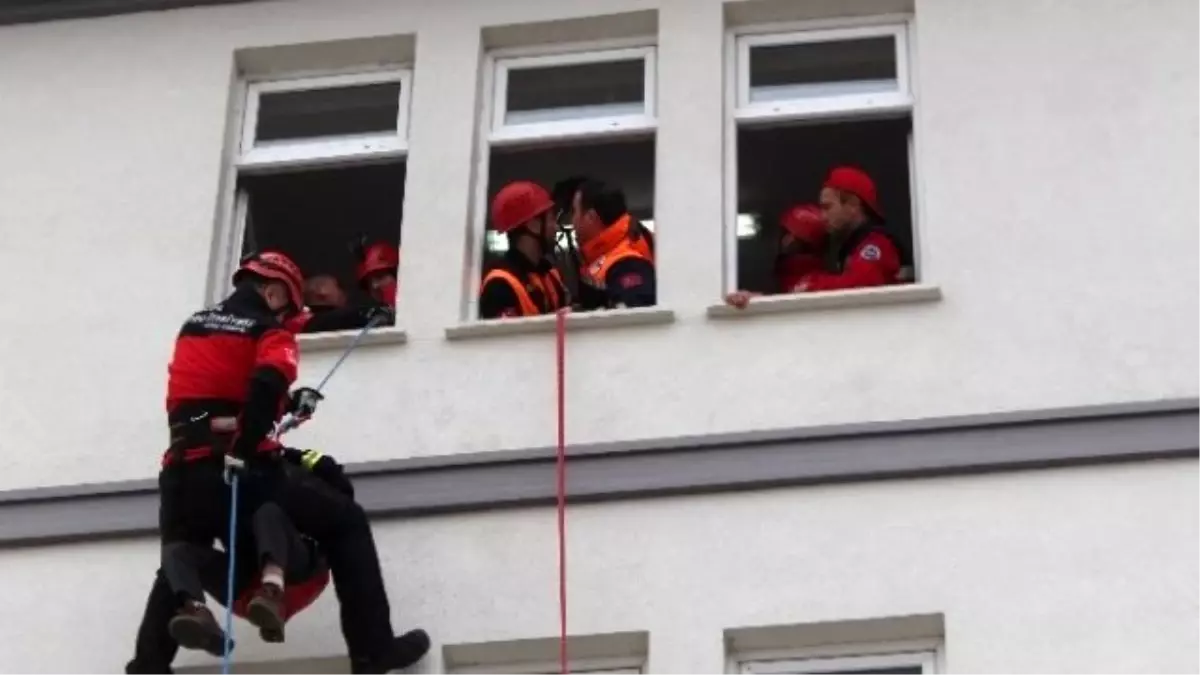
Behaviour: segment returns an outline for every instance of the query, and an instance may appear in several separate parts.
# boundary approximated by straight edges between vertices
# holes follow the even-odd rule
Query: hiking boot
[[[387,649],[382,655],[367,662],[352,662],[352,673],[379,674],[404,669],[418,662],[428,651],[430,647],[430,639],[427,633],[421,629],[414,629],[398,637],[394,637]]]
[[[168,623],[168,633],[183,648],[204,651],[215,656],[222,656],[224,652],[225,634],[208,608],[202,604],[189,601]]]
[[[280,643],[284,641],[284,598],[282,589],[274,584],[266,583],[260,587],[248,604],[247,611],[247,620],[260,629],[260,635],[265,642]]]

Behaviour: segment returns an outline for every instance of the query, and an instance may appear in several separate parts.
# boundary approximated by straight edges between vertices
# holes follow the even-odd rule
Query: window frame
[[[259,172],[330,165],[353,161],[404,157],[408,148],[408,132],[412,93],[413,73],[410,66],[370,71],[245,80],[245,104],[241,119],[241,128],[235,166],[239,172]],[[260,100],[263,94],[309,91],[391,82],[399,82],[400,90],[395,131],[271,141],[269,146],[255,147]]]
[[[737,36],[737,82],[736,115],[739,120],[747,121],[765,118],[776,120],[786,116],[810,118],[821,116],[849,114],[856,117],[869,111],[875,111],[888,113],[912,108],[912,100],[908,53],[907,24],[887,22],[879,24],[839,28],[817,28],[767,33],[741,34]],[[756,102],[750,100],[751,51],[757,47],[782,46],[846,41],[890,36],[894,40],[897,92],[864,94],[837,94],[819,97]]]
[[[218,303],[231,289],[230,280],[240,260],[249,212],[249,194],[237,185],[241,176],[286,173],[407,158],[414,70],[410,62],[382,67],[345,69],[240,78],[235,85],[235,96],[228,123],[227,142],[232,151],[224,166],[218,220],[218,237],[214,243],[214,261],[207,289],[207,302]],[[258,96],[265,92],[296,91],[395,81],[401,83],[395,140],[362,148],[347,146],[347,137],[335,137],[279,142],[271,147],[271,153],[257,152],[252,146],[253,132],[257,125]],[[303,341],[316,343],[344,332],[301,336]],[[392,134],[381,133],[348,138],[390,138]],[[397,326],[375,332],[401,334]]]
[[[841,670],[859,671],[872,668],[920,667],[923,674],[936,673],[936,654],[930,650],[919,652],[895,652],[889,654],[779,659],[745,660],[739,662],[738,673],[745,674],[768,675],[800,674],[811,672],[809,668],[818,668],[820,672],[837,672]]]
[[[912,283],[922,282],[917,216],[919,177],[917,155],[918,146],[914,140],[916,121],[916,76],[911,67],[914,55],[914,17],[910,14],[889,14],[858,18],[825,19],[791,23],[769,23],[734,27],[725,32],[725,81],[723,257],[723,295],[737,290],[738,238],[737,234],[738,200],[738,130],[744,127],[809,123],[814,124],[912,116],[914,129],[908,136],[908,153],[913,253],[915,273]],[[847,40],[891,35],[895,41],[898,93],[837,95],[811,99],[784,100],[750,103],[750,48]],[[832,291],[821,295],[831,295],[845,291]]]
[[[499,320],[487,321],[477,317],[487,234],[489,178],[493,149],[500,148],[550,146],[597,139],[638,138],[651,137],[657,133],[657,35],[647,34],[628,38],[597,40],[487,50],[481,55],[475,152],[471,178],[472,186],[469,214],[466,269],[468,273],[460,306],[460,327],[478,324],[486,326],[500,324]],[[611,55],[640,54],[646,59],[645,110],[643,115],[518,125],[525,128],[517,132],[494,133],[495,120],[502,120],[507,98],[507,73],[504,83],[499,83],[502,64],[523,63],[529,67],[591,63],[623,59]],[[607,57],[599,60],[600,53]]]
[[[526,142],[553,139],[568,140],[618,133],[638,133],[653,132],[657,123],[657,46],[652,43],[633,46],[610,46],[606,48],[595,47],[550,53],[516,54],[507,55],[498,51],[490,55],[489,70],[492,76],[490,114],[485,117],[488,125],[486,135],[491,146],[521,144]],[[632,61],[641,59],[643,63],[643,111],[639,113],[506,125],[505,120],[507,113],[508,77],[511,70]]]

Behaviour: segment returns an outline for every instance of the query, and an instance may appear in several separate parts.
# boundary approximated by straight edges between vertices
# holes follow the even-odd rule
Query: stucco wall
[[[0,450],[7,459],[0,489],[151,476],[165,437],[161,411],[166,359],[177,324],[203,300],[217,209],[235,49],[401,33],[417,34],[401,304],[410,344],[372,347],[353,357],[333,383],[320,422],[295,437],[354,460],[542,445],[553,442],[553,341],[544,334],[448,344],[442,330],[459,321],[482,27],[645,8],[658,9],[659,119],[657,177],[660,303],[678,312],[675,324],[571,335],[568,370],[568,437],[579,442],[1192,396],[1197,394],[1196,196],[1196,4],[1178,0],[1145,5],[1127,0],[981,3],[921,0],[914,6],[919,250],[925,279],[942,287],[946,299],[935,304],[808,313],[715,323],[704,315],[721,291],[722,95],[723,5],[716,0],[518,0],[442,3],[295,0],[0,28],[0,286],[6,289],[0,325]],[[336,355],[306,356],[304,379],[317,379]]]
[[[571,508],[568,522],[570,627],[572,634],[649,631],[649,673],[720,672],[724,669],[723,629],[931,613],[945,614],[946,666],[951,673],[1190,672],[1197,671],[1197,463],[1183,460],[1131,465],[769,491]],[[558,634],[554,511],[546,509],[380,522],[376,530],[398,630],[421,624],[433,635],[436,649],[421,671],[441,673],[440,646],[468,642],[552,637]],[[0,551],[5,597],[0,613],[9,638],[0,642],[0,663],[6,672],[118,672],[128,658],[155,563],[155,542],[142,540]],[[239,660],[278,660],[343,654],[334,598],[329,594],[290,624],[285,646],[264,645],[240,622]],[[176,664],[200,662],[191,654]]]

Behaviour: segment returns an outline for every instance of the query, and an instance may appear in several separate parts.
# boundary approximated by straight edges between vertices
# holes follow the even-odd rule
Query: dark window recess
[[[524,148],[492,148],[489,166],[487,208],[489,213],[492,199],[504,185],[517,180],[532,180],[550,191],[556,182],[575,175],[586,175],[617,185],[624,191],[629,211],[644,220],[653,220],[655,156],[655,138],[575,144],[569,146]],[[507,248],[507,237],[496,233],[488,222],[483,245],[483,270],[487,270],[501,258]],[[576,245],[569,231],[571,213],[563,212],[559,220],[568,226],[560,240],[561,249]],[[565,280],[576,294],[577,272],[564,262],[561,268]]]
[[[343,136],[396,131],[401,87],[400,81],[374,84],[261,94],[259,101],[256,135],[257,142]]]
[[[750,88],[851,82],[865,80],[896,80],[897,74],[895,39],[891,37],[846,40],[752,47],[750,51]]]
[[[912,265],[912,234],[908,142],[912,127],[910,117],[900,119],[862,121],[739,129],[737,142],[738,164],[738,212],[762,214],[762,227],[758,233],[738,240],[737,269],[738,288],[767,293],[778,292],[774,269],[781,237],[778,218],[790,206],[800,203],[818,203],[822,183],[832,167],[845,164],[859,166],[874,179],[887,230],[900,244],[903,265]]]
[[[351,241],[364,234],[370,242],[383,241],[398,246],[400,242],[406,168],[404,161],[355,167],[314,170],[239,178],[239,186],[249,193],[249,205],[243,251],[277,249],[293,257],[308,279],[321,273],[336,276],[351,302],[363,302],[368,298],[358,287],[354,274],[357,262],[351,251]]]
[[[513,112],[606,105],[643,103],[645,92],[645,61],[641,59],[573,65],[512,69],[508,71],[507,110]]]

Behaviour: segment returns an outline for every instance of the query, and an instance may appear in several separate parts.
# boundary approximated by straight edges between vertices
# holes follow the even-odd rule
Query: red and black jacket
[[[184,324],[177,337],[168,372],[166,406],[173,442],[164,463],[177,456],[190,460],[212,455],[213,436],[210,425],[212,418],[237,417],[237,430],[231,442],[233,454],[244,456],[255,451],[275,451],[280,445],[266,438],[286,406],[288,390],[297,377],[298,350],[294,334],[284,328],[255,289],[247,286],[239,289],[217,306],[196,312]]]

